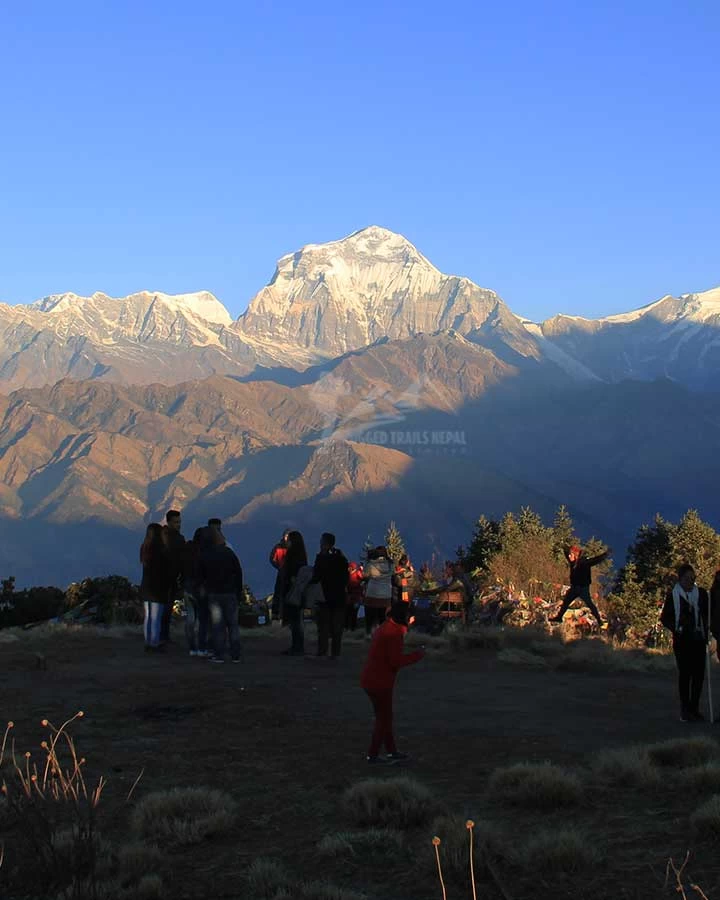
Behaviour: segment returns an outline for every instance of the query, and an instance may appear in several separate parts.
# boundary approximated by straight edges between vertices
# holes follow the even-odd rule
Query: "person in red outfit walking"
[[[401,668],[416,663],[425,656],[423,649],[405,655],[403,647],[404,637],[408,629],[408,604],[401,602],[393,605],[389,616],[374,633],[367,660],[361,675],[361,686],[369,696],[375,715],[375,724],[366,761],[372,765],[389,764],[408,759],[407,755],[398,751],[393,734],[393,694],[396,676]],[[386,758],[379,755],[383,744],[387,752]]]

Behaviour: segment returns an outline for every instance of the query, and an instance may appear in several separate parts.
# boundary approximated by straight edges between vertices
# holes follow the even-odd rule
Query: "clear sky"
[[[116,2],[26,2],[0,6],[0,300],[23,303],[57,291],[125,293],[144,288],[174,292],[210,289],[237,315],[272,274],[276,258],[305,244],[335,239],[371,223],[402,232],[444,272],[464,275],[499,292],[516,312],[538,319],[560,311],[596,316],[625,310],[662,296],[720,286],[720,4],[715,0],[506,0],[498,3],[479,0],[335,2],[134,0]]]

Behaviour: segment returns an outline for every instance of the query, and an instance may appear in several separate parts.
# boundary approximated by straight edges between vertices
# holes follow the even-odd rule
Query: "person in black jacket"
[[[196,530],[191,541],[186,541],[185,550],[183,584],[186,612],[185,632],[190,656],[206,657],[212,654],[208,648],[209,608],[207,594],[200,573],[200,555],[212,545],[212,537],[209,528],[201,527]]]
[[[320,553],[316,556],[311,583],[322,585],[323,600],[317,607],[316,618],[318,637],[317,657],[326,657],[330,643],[331,658],[336,658],[340,655],[345,616],[346,593],[349,580],[349,563],[343,553],[335,547],[335,534],[323,533],[320,543]]]
[[[705,673],[708,633],[709,595],[706,590],[697,586],[695,582],[695,573],[691,565],[685,564],[678,569],[676,585],[667,594],[660,618],[661,623],[672,632],[674,653],[678,670],[678,684],[681,707],[680,722],[695,722],[704,720],[699,708]],[[713,634],[717,637],[718,631],[717,625],[711,622]]]
[[[292,591],[298,574],[303,567],[307,566],[307,555],[303,535],[297,531],[290,531],[287,538],[287,551],[280,570],[280,602],[282,614],[282,625],[289,625],[291,636],[291,646],[281,653],[290,656],[304,656],[304,628],[303,609],[302,605],[293,605],[284,601]]]
[[[213,652],[210,661],[216,663],[224,663],[227,638],[229,636],[231,657],[233,662],[240,662],[241,652],[239,630],[239,602],[243,592],[243,575],[240,563],[236,555],[225,543],[225,538],[220,530],[214,530],[212,534],[212,543],[200,554],[199,573],[207,593],[212,630]]]
[[[171,508],[166,514],[166,524],[163,530],[163,538],[166,544],[168,565],[168,576],[170,587],[168,601],[163,610],[160,639],[162,643],[167,643],[170,639],[170,626],[174,604],[182,595],[185,554],[185,539],[181,532],[182,521],[180,512]]]
[[[570,569],[570,588],[566,593],[560,610],[556,616],[552,617],[549,621],[555,623],[561,622],[564,615],[572,602],[576,599],[581,599],[589,608],[600,626],[603,621],[599,611],[591,598],[590,587],[592,580],[592,567],[601,563],[608,557],[609,551],[590,558],[586,557],[580,547],[574,546],[563,550]]]

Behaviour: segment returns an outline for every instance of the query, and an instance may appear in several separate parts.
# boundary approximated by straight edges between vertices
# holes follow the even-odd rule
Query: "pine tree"
[[[553,552],[554,557],[559,561],[564,561],[564,550],[569,547],[577,543],[578,539],[575,533],[573,521],[566,506],[561,504],[556,511],[553,522],[552,530]]]
[[[522,544],[523,536],[517,521],[513,513],[508,511],[503,517],[500,522],[499,531],[499,538],[502,551],[512,551],[518,548]]]
[[[387,549],[389,558],[396,564],[400,558],[405,552],[404,542],[400,533],[394,521],[391,521],[385,535],[385,545]]]
[[[539,515],[529,507],[522,507],[517,522],[518,527],[524,537],[544,537],[548,536],[549,532]]]
[[[501,548],[499,533],[500,529],[499,523],[482,515],[476,523],[471,542],[464,554],[463,561],[472,569],[480,569],[487,570],[491,559]]]
[[[691,564],[695,570],[698,584],[710,588],[720,555],[720,537],[711,526],[701,520],[696,510],[688,510],[671,533],[670,538],[673,569],[685,563]]]
[[[628,548],[627,559],[635,564],[638,581],[646,594],[656,597],[666,589],[673,567],[673,557],[672,546],[675,527],[657,514],[652,525],[643,524],[638,531],[634,543]]]
[[[644,634],[658,621],[658,604],[656,598],[646,593],[638,579],[637,568],[633,562],[628,562],[621,572],[617,589],[608,599],[612,611],[617,615],[638,634]]]

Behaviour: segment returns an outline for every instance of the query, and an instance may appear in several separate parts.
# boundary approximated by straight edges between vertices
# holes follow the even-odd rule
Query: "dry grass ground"
[[[107,878],[117,880],[117,897],[238,900],[356,900],[441,900],[431,839],[439,834],[452,900],[472,897],[468,878],[464,878],[466,819],[475,821],[477,897],[522,900],[654,900],[678,896],[674,884],[665,884],[666,860],[690,858],[686,871],[711,900],[720,900],[720,859],[717,853],[717,805],[701,808],[718,789],[720,756],[713,726],[679,724],[672,661],[664,657],[618,656],[619,651],[530,634],[487,631],[434,641],[426,660],[400,674],[396,707],[399,747],[413,754],[412,769],[393,767],[372,774],[380,786],[368,802],[365,754],[371,723],[370,705],[357,683],[367,644],[350,640],[339,662],[281,657],[288,635],[276,629],[246,634],[244,665],[214,666],[185,654],[180,633],[166,655],[144,655],[139,631],[82,630],[18,633],[0,640],[0,712],[13,721],[17,750],[36,749],[43,737],[42,718],[60,721],[80,708],[86,712],[72,732],[89,767],[88,778],[108,777],[98,820],[102,839],[110,848]],[[221,827],[208,827],[190,847],[183,844],[183,823],[214,815],[222,805],[183,804],[170,816],[167,792],[200,788],[204,798],[232,798]],[[131,825],[159,791],[167,832],[140,850]],[[498,660],[498,654],[515,648],[547,662],[541,666]],[[12,842],[0,819],[0,842],[6,842],[6,860],[0,872],[0,897]],[[398,787],[409,776],[426,801],[405,789]],[[376,824],[391,827],[385,848]],[[38,668],[36,654],[41,653],[48,668]]]

